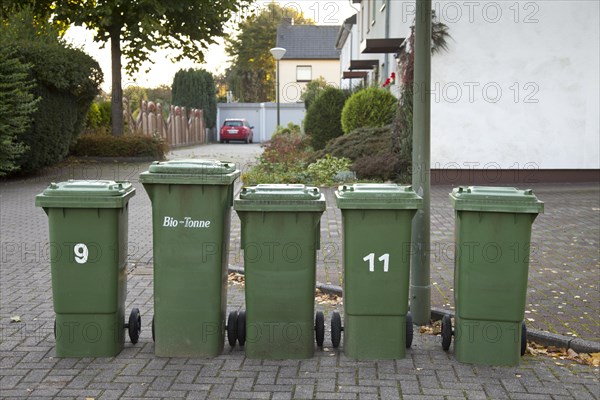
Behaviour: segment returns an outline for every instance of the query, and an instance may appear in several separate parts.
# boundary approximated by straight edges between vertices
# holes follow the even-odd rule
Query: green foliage
[[[347,99],[346,94],[342,90],[332,87],[328,87],[320,94],[310,106],[306,114],[304,123],[306,132],[311,138],[311,143],[314,149],[318,150],[323,148],[328,141],[343,134],[341,120],[342,110]]]
[[[20,155],[26,151],[27,147],[20,142],[19,136],[29,128],[31,121],[31,115],[35,112],[38,100],[29,92],[33,85],[28,79],[28,66],[20,62],[15,51],[3,45],[0,45],[0,177],[19,168],[17,161]]]
[[[280,164],[286,169],[294,166],[298,164],[302,164],[308,156],[310,151],[309,140],[307,136],[301,133],[301,127],[290,122],[287,127],[279,127],[270,140],[264,147],[260,160],[268,164]]]
[[[387,90],[379,88],[372,87],[354,93],[347,101],[342,112],[341,122],[344,133],[348,133],[358,128],[365,127],[381,127],[391,123],[396,112],[397,102],[396,98]]]
[[[333,184],[337,174],[349,170],[350,160],[327,156],[322,160],[318,160],[312,164],[307,161],[313,153],[309,145],[310,140],[307,136],[302,134],[299,126],[290,123],[287,127],[280,127],[265,146],[265,150],[258,159],[258,163],[241,176],[245,185],[255,185],[261,183],[300,183],[323,186]]]
[[[90,105],[97,94],[99,86],[102,81],[102,73],[97,62],[82,51],[68,47],[53,34],[48,34],[53,28],[35,29],[45,35],[38,40],[32,36],[31,26],[41,26],[41,21],[33,21],[31,15],[24,12],[9,18],[9,23],[0,26],[0,44],[13,48],[21,61],[30,65],[28,80],[34,83],[30,93],[41,99],[36,112],[32,115],[33,121],[25,131],[20,134],[18,139],[29,148],[17,159],[22,172],[30,172],[62,160],[67,155],[70,145],[82,131]]]
[[[149,100],[148,94],[146,88],[138,86],[129,86],[123,90],[123,97],[129,99],[129,108],[132,113],[139,109],[141,104],[141,100]]]
[[[203,110],[207,128],[213,128],[216,124],[217,103],[215,82],[212,74],[203,69],[188,69],[186,70],[180,70],[175,74],[172,86],[172,96],[173,104],[179,106],[183,106],[187,108],[197,108]]]
[[[313,101],[328,87],[331,87],[321,75],[318,79],[308,82],[303,90],[302,94],[300,99],[305,102],[305,109],[308,110]]]
[[[275,100],[275,61],[269,50],[276,47],[277,28],[284,18],[293,18],[295,24],[315,24],[310,20],[304,18],[303,14],[298,12],[296,7],[282,7],[274,3],[269,3],[259,14],[251,15],[235,27],[238,35],[227,37],[226,53],[232,58],[232,66],[226,72],[230,88],[236,98],[243,102],[263,102]]]
[[[92,134],[90,135],[84,135],[78,138],[71,148],[71,155],[78,156],[101,157],[148,157],[160,160],[164,159],[168,147],[164,140],[157,136],[145,136],[133,135],[115,136],[104,134]]]
[[[405,178],[411,160],[404,158],[400,143],[391,126],[391,124],[383,127],[369,128],[360,128],[347,134],[330,141],[324,149],[315,153],[310,160],[314,160],[325,157],[329,154],[338,157],[345,157],[353,161],[352,170],[356,172],[358,179],[394,180],[398,181]]]
[[[323,158],[319,159],[315,162],[308,165],[307,170],[308,175],[311,182],[315,182],[321,186],[330,186],[334,184],[336,176],[341,172],[348,171],[352,164],[351,160],[343,157],[339,158],[328,154]]]
[[[162,84],[157,87],[153,88],[145,88],[147,95],[148,99],[156,103],[160,103],[163,107],[163,111],[167,111],[172,103],[172,95],[171,86]]]
[[[100,107],[97,102],[93,102],[90,107],[86,116],[85,128],[94,130],[101,126],[102,116],[100,111]]]

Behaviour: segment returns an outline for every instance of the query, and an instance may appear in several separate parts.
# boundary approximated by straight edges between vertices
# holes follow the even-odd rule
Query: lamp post
[[[431,113],[431,42],[432,20],[432,0],[416,0],[414,78],[413,123],[412,183],[416,192],[423,197],[423,209],[418,211],[413,220],[412,229],[413,233],[412,240],[417,246],[418,251],[412,252],[410,278],[410,307],[414,322],[418,325],[425,325],[430,321],[431,305],[430,264],[430,139]]]
[[[276,65],[276,87],[277,117],[277,127],[281,126],[280,125],[280,61],[286,53],[286,48],[276,47],[269,50],[277,62]]]

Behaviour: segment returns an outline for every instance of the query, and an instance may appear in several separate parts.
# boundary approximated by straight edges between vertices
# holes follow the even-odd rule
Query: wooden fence
[[[124,98],[124,116],[131,134],[149,135],[158,135],[164,139],[171,147],[175,147],[207,143],[208,139],[204,123],[203,110],[193,108],[187,113],[185,107],[175,106],[170,106],[169,115],[166,121],[164,119],[162,105],[151,101],[142,100],[139,112],[135,121],[131,113],[128,100]]]

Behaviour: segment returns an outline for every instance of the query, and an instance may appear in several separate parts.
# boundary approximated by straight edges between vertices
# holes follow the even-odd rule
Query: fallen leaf
[[[245,278],[243,274],[233,272],[228,274],[228,281],[235,285],[244,285],[245,283]]]
[[[16,323],[21,322],[21,317],[19,315],[15,315],[10,318],[10,322],[12,323]]]

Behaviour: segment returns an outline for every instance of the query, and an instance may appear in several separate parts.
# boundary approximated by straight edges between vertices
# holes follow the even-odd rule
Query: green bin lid
[[[324,196],[317,187],[308,187],[302,184],[261,184],[251,187],[244,187],[233,203],[235,211],[297,211],[304,212],[308,211],[317,212],[322,212],[326,209],[326,205]]]
[[[122,208],[135,193],[135,189],[130,182],[124,181],[100,180],[69,180],[69,181],[57,183],[51,183],[44,192],[36,196],[36,206],[51,208]]]
[[[355,184],[340,186],[335,193],[337,206],[342,209],[421,209],[423,200],[415,193],[411,186],[392,184]]]
[[[233,183],[240,173],[233,162],[229,162],[210,159],[185,159],[181,160],[174,160],[162,162],[156,161],[150,165],[149,170],[140,174],[140,181],[144,184],[183,184],[228,185]]]
[[[544,203],[538,200],[531,189],[521,190],[511,187],[506,187],[462,186],[454,189],[449,195],[451,203],[453,204],[455,210],[470,211],[498,212],[519,213],[543,213],[544,207]]]

